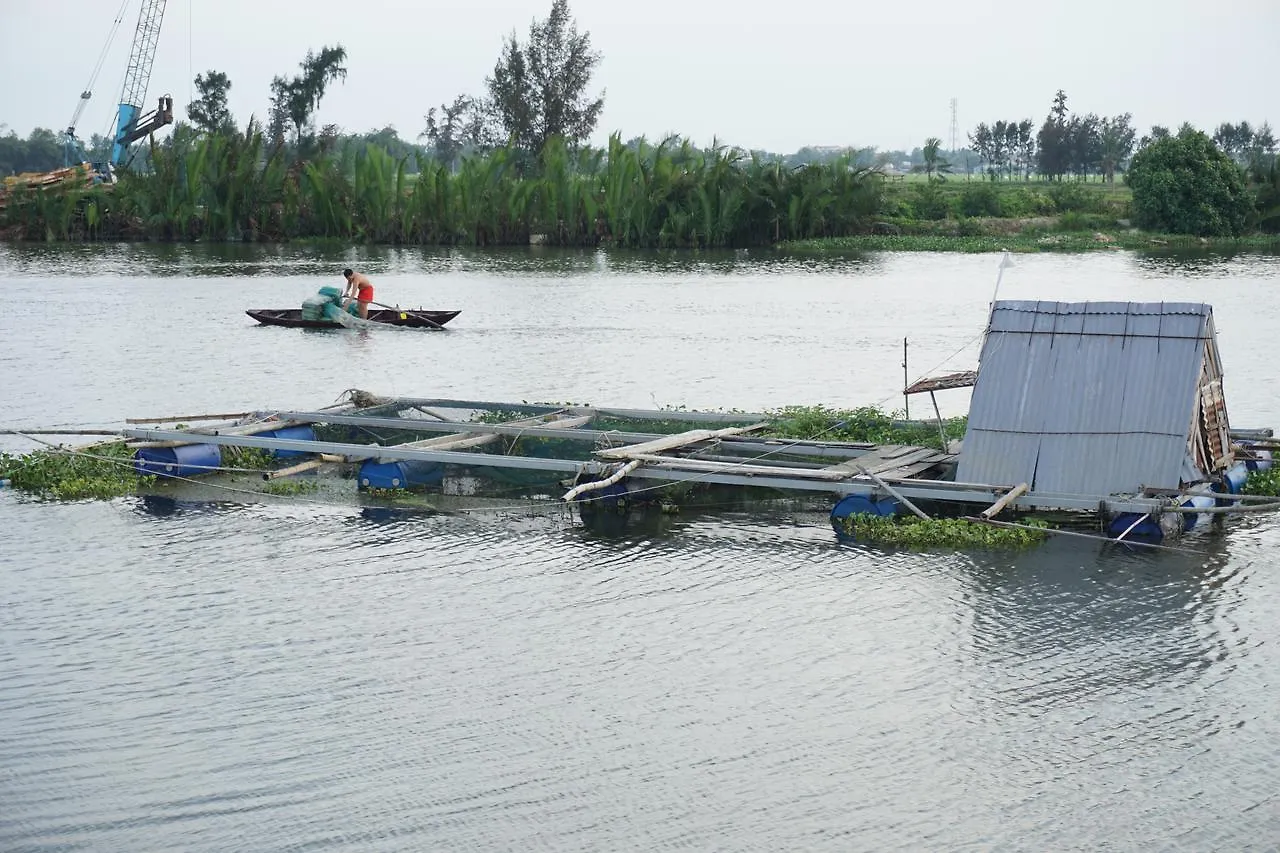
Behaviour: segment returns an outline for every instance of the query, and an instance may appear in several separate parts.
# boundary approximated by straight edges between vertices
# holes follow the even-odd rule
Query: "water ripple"
[[[782,507],[683,514],[600,534],[552,507],[465,512],[442,500],[442,511],[166,498],[53,505],[0,491],[0,849],[176,850],[595,850],[1244,849],[1276,838],[1280,628],[1279,527],[1261,517],[1193,542],[1198,554],[1129,552],[1055,540],[1026,553],[920,553],[836,544],[823,514]],[[422,394],[753,407],[813,401],[863,403],[901,390],[880,364],[899,364],[905,315],[943,356],[971,336],[989,298],[989,258],[915,256],[817,262],[623,255],[373,251],[361,256],[388,290],[466,309],[449,336],[283,335],[237,319],[246,274],[264,303],[289,304],[327,278],[336,257],[317,249],[78,248],[62,252],[0,246],[0,273],[37,281],[69,309],[57,335],[41,328],[25,302],[0,318],[0,367],[18,358],[42,391],[9,401],[21,422],[117,422],[123,416],[276,404],[307,406],[348,386]],[[1215,298],[1232,376],[1232,423],[1270,414],[1266,370],[1241,352],[1270,345],[1265,293],[1275,262],[1229,258],[1193,268],[1120,254],[1092,260],[1030,257],[1005,285],[1063,297],[1193,298],[1208,276],[1232,280]],[[851,337],[845,312],[830,309],[855,294],[865,321]],[[848,364],[852,353],[870,369],[832,373],[812,366]],[[182,330],[167,321],[173,304],[187,311]]]

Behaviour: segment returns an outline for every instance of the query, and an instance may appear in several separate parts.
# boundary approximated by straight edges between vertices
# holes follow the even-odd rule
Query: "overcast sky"
[[[838,0],[708,2],[704,0],[571,0],[571,11],[603,56],[594,82],[608,94],[596,142],[618,129],[626,137],[680,132],[705,145],[715,136],[731,144],[786,153],[808,144],[912,149],[930,135],[949,143],[951,98],[957,98],[960,139],[980,121],[1044,117],[1056,88],[1066,89],[1072,109],[1108,115],[1131,111],[1140,130],[1187,121],[1209,130],[1223,120],[1280,123],[1280,91],[1274,71],[1280,50],[1280,0],[988,0],[867,4]],[[238,121],[266,114],[272,76],[294,73],[307,50],[340,42],[348,51],[349,77],[326,96],[317,119],[357,132],[392,125],[409,140],[421,132],[425,110],[463,92],[480,94],[506,34],[546,15],[551,0],[466,0],[452,4],[403,0],[168,0],[147,102],[168,91],[184,116],[193,71],[224,70],[233,82],[229,104]],[[64,128],[95,65],[120,0],[0,0],[0,122],[25,136],[34,126]],[[84,139],[111,126],[141,0],[128,0],[125,15],[78,131]]]

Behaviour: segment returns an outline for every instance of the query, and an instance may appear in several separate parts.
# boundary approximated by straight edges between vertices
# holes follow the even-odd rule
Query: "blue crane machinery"
[[[160,97],[156,110],[143,114],[142,110],[148,87],[167,0],[142,0],[118,106],[108,162],[92,164],[96,180],[110,182],[114,180],[113,168],[123,162],[132,143],[173,122],[173,98],[167,94]],[[122,1],[101,54],[64,135],[64,149],[68,166],[88,161],[83,146],[75,135],[76,126],[92,94],[92,88],[100,72],[111,43],[122,22],[129,0]]]

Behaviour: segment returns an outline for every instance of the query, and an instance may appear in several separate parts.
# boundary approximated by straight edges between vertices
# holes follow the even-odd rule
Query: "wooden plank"
[[[655,454],[675,449],[699,442],[728,436],[737,435],[762,428],[768,424],[759,423],[744,427],[733,427],[716,430],[698,429],[668,436],[639,444],[599,451],[595,454],[601,458],[616,460],[636,458],[638,455]]]
[[[468,435],[464,433],[455,433],[394,446],[400,447],[445,450],[454,450],[491,444],[501,437],[497,434]],[[545,415],[509,422],[507,426],[554,426],[558,428],[573,428],[588,423],[592,418],[588,416],[567,417],[545,420]]]
[[[878,474],[902,468],[913,467],[918,464],[928,462],[926,467],[949,460],[952,456],[930,448],[909,447],[891,446],[891,453],[887,456],[876,451],[852,460],[830,466],[825,470],[839,470],[855,474],[860,467],[871,473]]]
[[[960,372],[920,380],[904,389],[904,395],[911,395],[919,393],[975,386],[977,375],[977,371],[962,371]]]

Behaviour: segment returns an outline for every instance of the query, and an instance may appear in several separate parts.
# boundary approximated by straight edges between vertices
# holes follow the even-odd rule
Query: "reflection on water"
[[[1274,253],[1216,249],[1212,250],[1175,250],[1139,253],[1133,254],[1133,264],[1139,274],[1160,277],[1172,277],[1200,279],[1228,279],[1272,270],[1278,254]]]
[[[88,267],[97,275],[113,277],[199,278],[317,275],[333,276],[350,264],[374,275],[427,275],[445,273],[485,273],[504,276],[659,275],[730,275],[746,270],[781,275],[829,271],[873,273],[880,265],[881,255],[851,253],[834,256],[781,254],[773,250],[653,251],[562,249],[542,246],[492,249],[366,246],[355,248],[321,243],[300,245],[217,244],[201,245],[157,244],[34,244],[0,244],[0,264],[22,275],[80,275]]]
[[[481,510],[441,498],[438,509],[280,500],[249,503],[197,490],[67,505],[0,492],[0,849],[590,849],[597,850],[1244,849],[1276,838],[1280,688],[1280,534],[1273,519],[1255,518],[1190,543],[1197,553],[1132,552],[1061,539],[1019,554],[890,551],[834,542],[825,514],[793,506],[609,517],[590,527],[566,512],[502,501]],[[984,323],[995,271],[992,257],[880,255],[851,259],[516,250],[495,252],[297,247],[0,246],[0,273],[39,297],[0,314],[0,368],[20,377],[6,402],[13,423],[44,424],[277,405],[324,406],[347,387],[424,396],[759,408],[809,402],[854,406],[900,394],[902,337],[920,370],[956,352]],[[1277,425],[1267,360],[1276,321],[1267,307],[1280,262],[1258,256],[1183,260],[1113,254],[1018,257],[1001,286],[1010,298],[1212,299],[1223,340],[1233,424]],[[373,270],[380,300],[462,308],[450,333],[308,332],[253,326],[243,308],[293,305],[348,262]]]
[[[1091,700],[1123,688],[1145,688],[1198,676],[1201,663],[1226,657],[1219,637],[1203,628],[1218,610],[1212,582],[1225,567],[1225,556],[1212,550],[1196,553],[1093,551],[1056,541],[1037,551],[1032,572],[1025,566],[1002,566],[999,572],[975,571],[972,576],[971,653],[1006,676],[1012,662],[1021,675],[990,697],[1034,712],[1038,706]],[[1055,664],[1065,657],[1073,660],[1074,668],[1063,674]],[[1033,664],[1047,655],[1044,667]]]

